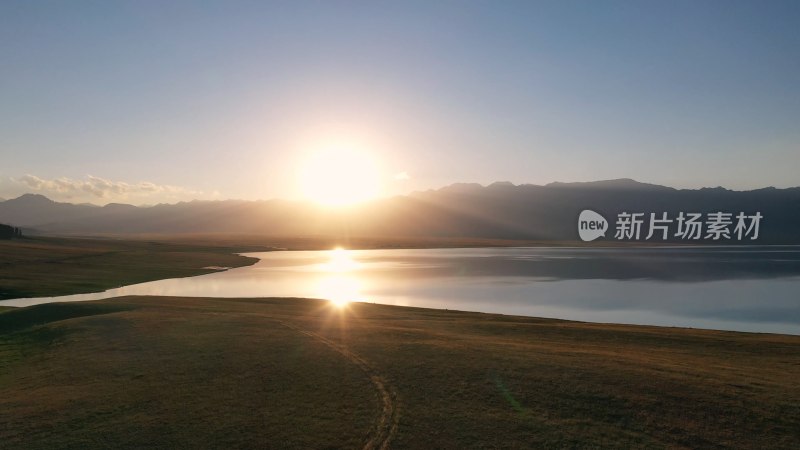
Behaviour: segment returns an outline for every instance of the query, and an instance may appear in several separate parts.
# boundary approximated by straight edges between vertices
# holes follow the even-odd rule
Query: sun
[[[375,160],[369,153],[349,148],[329,148],[312,153],[303,164],[298,174],[300,190],[304,198],[328,206],[343,206],[355,204],[376,198],[381,194],[381,179],[379,169]]]

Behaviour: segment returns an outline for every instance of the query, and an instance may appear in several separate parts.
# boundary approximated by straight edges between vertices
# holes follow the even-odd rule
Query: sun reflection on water
[[[339,247],[329,251],[329,261],[323,264],[323,269],[327,272],[351,272],[356,270],[359,268],[359,264],[353,259],[350,251]]]
[[[337,248],[329,252],[329,261],[322,265],[324,273],[317,282],[315,288],[316,296],[320,298],[328,299],[334,306],[343,307],[350,303],[356,301],[366,301],[361,293],[362,289],[361,283],[354,273],[360,265],[353,259],[350,251],[341,248]]]

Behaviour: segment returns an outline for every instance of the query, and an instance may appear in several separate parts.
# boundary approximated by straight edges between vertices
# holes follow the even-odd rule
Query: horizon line
[[[730,192],[750,192],[764,190],[780,190],[799,189],[800,185],[781,188],[773,186],[766,186],[758,188],[737,190],[719,186],[713,187],[707,186],[696,188],[682,188],[639,181],[631,178],[616,178],[590,181],[574,181],[568,182],[556,181],[544,184],[524,183],[515,184],[509,181],[497,181],[485,184],[477,182],[457,182],[436,188],[414,191],[404,194],[387,195],[350,205],[327,207],[337,209],[346,209],[400,197],[408,197],[421,194],[436,192],[450,188],[467,186],[485,189],[493,187],[511,187],[516,188],[533,187],[544,188],[585,186],[606,183],[629,183],[628,188],[637,187],[652,187],[679,191],[724,190]],[[183,200],[172,203],[162,202],[151,204],[137,204],[112,201],[102,204],[87,202],[73,203],[69,201],[60,201],[54,200],[45,194],[36,192],[27,192],[13,198],[0,199],[0,203],[17,200],[27,196],[42,197],[51,202],[62,204],[91,206],[100,208],[112,205],[127,206],[142,208],[204,202],[207,203],[233,201],[238,202],[269,202],[278,201],[282,202],[315,204],[314,200],[306,199],[281,197],[250,199],[237,198],[213,199],[201,199]],[[319,207],[325,207],[322,205],[315,205]],[[624,186],[617,186],[624,189]]]

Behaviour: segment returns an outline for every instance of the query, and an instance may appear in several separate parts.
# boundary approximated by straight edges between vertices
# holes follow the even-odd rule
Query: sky
[[[457,182],[539,184],[625,178],[682,188],[722,186],[737,190],[800,184],[800,1],[466,1],[112,1],[68,1],[5,0],[0,3],[0,199],[35,191],[61,201],[148,204],[195,199],[298,198],[297,173],[314,149],[333,146],[358,148],[374,156],[386,195],[440,187]]]

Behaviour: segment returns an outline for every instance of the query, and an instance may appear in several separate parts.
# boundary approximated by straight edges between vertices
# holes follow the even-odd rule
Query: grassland
[[[800,337],[790,336],[596,324],[354,303],[341,311],[322,301],[299,299],[235,299],[130,297],[96,302],[40,305],[28,308],[0,308],[0,448],[360,448],[398,448],[800,448]],[[543,245],[533,241],[435,240],[431,241],[205,236],[140,236],[135,239],[34,238],[0,243],[0,299],[98,291],[125,284],[206,273],[208,266],[238,267],[255,261],[232,253],[281,249],[436,247]]]
[[[140,239],[96,239],[36,237],[17,240],[0,241],[0,300],[25,297],[40,297],[95,292],[99,292],[110,288],[160,279],[191,276],[212,272],[211,266],[238,267],[253,264],[257,259],[236,255],[235,252],[269,250],[266,246],[254,244],[239,245],[212,241],[189,240],[177,243],[164,240]]]
[[[321,301],[297,299],[231,299],[128,297],[89,303],[43,305],[0,313],[0,442],[10,448],[128,448],[149,446],[163,448],[360,448],[378,434],[386,409],[375,378],[390,392],[395,427],[388,436],[391,448],[799,448],[800,436],[800,337],[792,336],[597,324],[355,303],[341,311]]]

